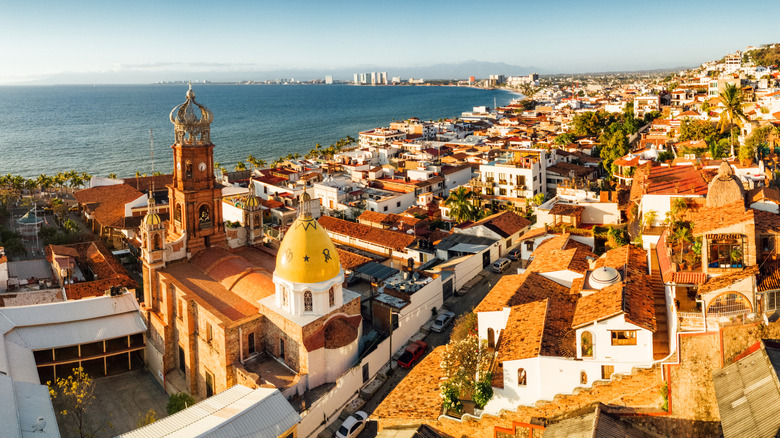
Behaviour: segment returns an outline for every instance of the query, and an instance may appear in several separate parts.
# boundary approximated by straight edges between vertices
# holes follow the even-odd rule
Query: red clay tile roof
[[[520,236],[519,240],[522,241],[546,235],[548,232],[545,227],[540,227],[538,228],[534,228],[527,231]]]
[[[512,307],[504,330],[501,336],[501,342],[497,350],[497,360],[500,362],[530,358],[538,356],[541,350],[549,299],[545,299]]]
[[[598,257],[586,245],[571,239],[569,234],[564,234],[544,241],[539,245],[533,253],[533,260],[528,267],[529,270],[539,272],[547,272],[568,270],[584,274],[589,268],[588,257],[595,259]]]
[[[420,361],[395,388],[378,406],[371,416],[375,419],[397,419],[424,420],[437,420],[442,410],[442,400],[440,396],[440,384],[443,378],[443,372],[441,366],[441,361],[445,346],[439,346]]]
[[[370,226],[347,221],[328,216],[321,216],[317,221],[330,233],[336,234],[359,239],[373,244],[398,251],[403,251],[416,240],[416,236],[394,231],[378,229]]]
[[[75,192],[74,196],[79,204],[84,205],[88,205],[98,223],[105,227],[111,227],[120,228],[124,225],[125,209],[125,204],[140,198],[143,194],[130,185],[124,184],[101,186],[82,190]]]
[[[565,203],[557,202],[550,211],[549,214],[555,215],[566,216],[573,216],[581,214],[584,211],[585,207],[581,205],[569,204]]]
[[[755,221],[754,216],[756,210],[750,209],[745,209],[743,201],[739,201],[734,203],[715,208],[708,208],[700,209],[692,218],[694,224],[693,231],[693,236],[699,236],[709,232],[734,225],[743,223],[752,225]]]
[[[623,281],[583,297],[579,299],[574,317],[573,327],[577,328],[590,323],[624,313],[626,321],[655,332],[656,327],[653,289],[650,277],[647,273],[647,259],[645,251],[631,245],[626,245],[609,251],[596,262],[597,267],[611,267],[622,271]]]
[[[673,167],[661,166],[651,167],[650,173],[646,180],[647,186],[645,193],[659,195],[672,195],[676,194],[687,195],[697,195],[706,196],[708,189],[707,183],[699,170],[692,166],[677,166]]]
[[[165,185],[172,184],[173,180],[173,174],[168,174],[164,175],[159,175],[140,177],[123,178],[122,181],[126,184],[131,186],[142,192],[148,193],[153,186],[155,191],[160,191],[167,190]]]
[[[531,225],[531,222],[525,218],[511,211],[505,211],[487,217],[477,222],[461,228],[471,228],[479,226],[484,226],[505,238],[514,234]]]
[[[337,248],[340,263],[342,267],[345,271],[352,270],[362,265],[371,261],[372,259],[355,253],[350,251],[344,250],[340,248]]]
[[[645,192],[645,183],[650,174],[653,164],[653,160],[638,166],[633,177],[633,181],[630,192],[630,201],[634,202],[638,204]]]
[[[51,245],[46,248],[47,260],[51,261],[53,254],[67,255],[75,258],[77,263],[82,270],[89,268],[95,276],[97,280],[80,282],[65,286],[67,299],[71,300],[101,296],[113,286],[126,287],[133,290],[138,287],[137,283],[131,278],[129,274],[119,261],[98,241],[66,245]]]
[[[572,175],[577,178],[587,177],[598,170],[593,167],[588,167],[566,162],[560,162],[546,168],[547,173],[554,173],[566,177],[571,177]]]
[[[730,286],[739,281],[749,277],[756,276],[759,272],[759,265],[753,265],[737,271],[710,278],[704,285],[698,287],[698,294],[705,294],[711,292]]]

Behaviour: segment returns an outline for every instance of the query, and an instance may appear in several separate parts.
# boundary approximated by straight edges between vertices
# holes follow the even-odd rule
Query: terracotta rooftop
[[[560,162],[551,166],[547,167],[546,171],[549,173],[554,173],[563,176],[579,178],[585,177],[595,172],[597,170],[593,167],[588,167],[566,162]]]
[[[654,332],[656,327],[653,289],[650,277],[647,273],[646,253],[640,249],[627,244],[623,246],[609,251],[596,263],[597,267],[608,266],[622,271],[623,280],[616,284],[611,285],[601,290],[582,297],[578,300],[572,326],[576,328],[620,314],[625,314],[625,319],[629,322]]]
[[[137,283],[131,278],[129,274],[119,261],[98,241],[65,245],[51,245],[46,248],[47,258],[51,263],[54,254],[72,256],[83,271],[86,267],[93,272],[97,279],[92,281],[84,281],[71,284],[66,287],[67,299],[71,300],[101,296],[113,286],[126,287],[133,290],[138,287]]]
[[[358,254],[353,252],[337,248],[340,263],[342,267],[345,271],[352,270],[373,260],[369,258]]]
[[[546,235],[548,232],[545,227],[540,227],[538,228],[534,228],[527,231],[521,235],[519,240],[522,241]]]
[[[589,246],[571,239],[569,234],[564,234],[544,241],[539,245],[533,253],[533,259],[527,270],[538,272],[547,272],[568,270],[584,274],[589,268],[588,258],[596,259],[597,257],[591,250]]]
[[[541,350],[549,299],[545,299],[512,307],[507,321],[505,330],[502,332],[500,344],[497,349],[497,361],[502,362],[510,360],[519,360],[538,356]]]
[[[322,216],[317,220],[328,232],[354,238],[380,246],[398,251],[403,251],[416,240],[416,236],[394,231],[380,229],[366,225],[356,223],[328,216]]]
[[[472,223],[461,228],[471,228],[479,226],[483,226],[505,238],[514,234],[531,225],[531,222],[525,218],[511,211],[505,211],[487,217],[477,222]]]
[[[154,187],[154,192],[163,191],[167,191],[166,185],[173,183],[173,174],[166,174],[164,175],[158,175],[126,178],[121,179],[125,184],[129,185],[141,192],[148,193]]]
[[[759,265],[753,265],[737,271],[710,278],[707,282],[698,288],[698,294],[705,294],[711,292],[730,286],[739,281],[750,277],[755,276],[759,273]]]
[[[438,346],[411,369],[405,378],[384,399],[374,411],[372,415],[373,419],[389,419],[437,420],[442,410],[442,400],[440,396],[439,386],[443,378],[443,374],[441,366],[441,359],[445,346]]]
[[[85,206],[102,226],[120,228],[124,225],[125,209],[125,205],[145,195],[131,186],[126,184],[120,184],[118,185],[100,186],[77,191],[73,194],[78,203]]]
[[[695,195],[706,196],[708,189],[708,185],[700,171],[693,166],[677,166],[673,167],[661,166],[652,167],[646,181],[646,194],[663,195],[673,195],[677,194],[688,195]]]
[[[749,209],[745,209],[743,202],[739,201],[734,203],[714,208],[708,208],[700,209],[692,218],[694,224],[693,231],[693,236],[699,236],[709,232],[734,225],[743,223],[748,224],[755,224],[755,215],[758,210]],[[772,222],[772,218],[766,217],[764,222]],[[774,216],[778,215],[770,214]]]
[[[272,273],[275,266],[274,254],[269,250],[246,247],[233,252],[212,246],[200,252],[189,260],[170,264],[160,271],[164,281],[170,281],[225,323],[229,324],[245,318],[259,315],[256,301],[274,294],[275,288],[272,279]]]
[[[572,204],[557,202],[550,211],[549,214],[555,215],[566,216],[574,216],[580,214],[584,211],[585,207],[581,205]]]

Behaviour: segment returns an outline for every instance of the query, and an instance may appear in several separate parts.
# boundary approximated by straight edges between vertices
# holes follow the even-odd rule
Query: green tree
[[[451,192],[449,196],[444,202],[445,207],[450,208],[449,216],[459,222],[478,219],[479,211],[475,206],[473,200],[479,196],[474,192],[469,190],[464,187],[459,187],[459,188]]]
[[[493,396],[492,379],[492,373],[488,372],[482,375],[476,383],[474,391],[473,400],[477,408],[483,409]]]
[[[171,395],[166,406],[167,415],[171,415],[193,405],[195,401],[192,396],[184,392],[180,392],[175,394]]]
[[[117,174],[115,173],[109,173],[107,177],[112,179],[116,179],[117,178]]]
[[[241,171],[246,170],[246,166],[243,161],[238,161],[234,167],[234,171]]]
[[[686,118],[681,121],[679,139],[680,141],[699,140],[703,140],[708,137],[716,134],[716,128],[711,122],[688,118]]]
[[[576,140],[576,136],[572,133],[565,133],[559,135],[554,139],[554,143],[561,146],[564,146],[572,143]]]
[[[477,316],[475,312],[470,312],[461,315],[454,322],[450,335],[450,342],[463,340],[470,335],[477,335]]]
[[[251,154],[250,153],[247,157],[246,161],[252,165],[254,169],[259,167],[259,160]]]
[[[725,108],[722,115],[727,119],[730,132],[730,156],[735,156],[735,148],[734,150],[735,137],[733,128],[735,120],[743,120],[746,118],[742,110],[742,106],[743,98],[741,89],[734,84],[728,83],[725,87],[723,92],[719,93],[720,99]]]
[[[480,341],[476,335],[471,335],[460,341],[452,341],[446,345],[442,354],[441,365],[444,377],[444,381],[441,387],[442,396],[446,401],[453,388],[457,389],[457,395],[461,397],[474,397],[476,384],[479,379],[490,372],[493,356],[486,347],[486,341]],[[486,404],[488,400],[481,400]]]
[[[616,159],[626,155],[629,151],[629,146],[628,139],[624,132],[620,129],[607,136],[600,153],[600,157],[602,158],[602,166],[608,171],[612,169],[612,164]]]
[[[770,135],[773,130],[773,126],[767,125],[753,130],[750,135],[740,147],[739,150],[739,160],[750,160],[757,156],[758,152],[768,147],[768,143]]]

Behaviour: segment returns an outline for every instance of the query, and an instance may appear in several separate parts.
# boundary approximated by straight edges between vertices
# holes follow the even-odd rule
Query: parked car
[[[397,362],[400,367],[406,368],[410,368],[414,362],[421,358],[427,349],[428,348],[428,344],[422,341],[415,341],[408,346],[404,352],[399,358]]]
[[[521,256],[521,248],[516,248],[512,250],[507,254],[508,258],[512,260],[518,260]]]
[[[442,311],[434,321],[431,330],[438,332],[442,332],[453,320],[455,315],[452,312]]]
[[[368,414],[363,411],[357,411],[352,415],[345,419],[339,428],[335,436],[338,438],[352,438],[357,437],[364,428],[368,422]]]
[[[497,273],[501,273],[509,266],[511,262],[509,259],[505,258],[501,258],[497,260],[492,264],[492,270]]]

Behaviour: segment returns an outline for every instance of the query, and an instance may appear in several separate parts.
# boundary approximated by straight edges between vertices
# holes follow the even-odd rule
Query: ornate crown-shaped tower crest
[[[174,108],[170,114],[170,120],[175,126],[175,134],[176,142],[185,145],[201,145],[210,143],[210,124],[213,120],[213,113],[206,107],[200,104],[195,101],[195,96],[190,84],[189,90],[186,95],[186,101]]]

